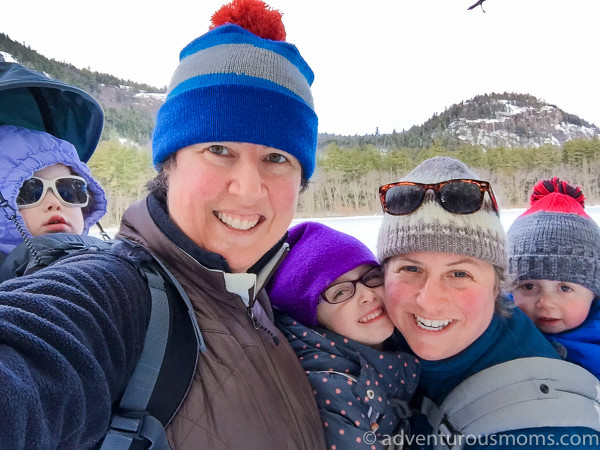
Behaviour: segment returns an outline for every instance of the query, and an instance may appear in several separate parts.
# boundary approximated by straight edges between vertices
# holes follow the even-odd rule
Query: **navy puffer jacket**
[[[346,449],[351,448],[383,448],[382,444],[376,441],[395,434],[404,421],[406,406],[416,389],[420,365],[416,357],[406,352],[382,352],[320,327],[310,328],[282,313],[276,315],[276,323],[296,352],[313,388],[320,411],[327,440],[328,448]]]

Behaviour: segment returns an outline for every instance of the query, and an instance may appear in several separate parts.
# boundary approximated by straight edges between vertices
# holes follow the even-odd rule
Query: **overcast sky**
[[[486,0],[483,9],[466,10],[476,0],[272,0],[267,3],[284,13],[283,21],[288,34],[287,41],[296,45],[315,73],[313,91],[321,132],[352,134],[399,131],[418,125],[453,104],[480,94],[505,91],[531,94],[600,126],[599,37],[600,0]],[[50,58],[156,86],[166,86],[178,62],[179,51],[190,41],[208,30],[210,16],[224,2],[220,0],[168,0],[164,1],[110,0],[95,1],[77,0],[3,1],[0,10],[0,31]]]

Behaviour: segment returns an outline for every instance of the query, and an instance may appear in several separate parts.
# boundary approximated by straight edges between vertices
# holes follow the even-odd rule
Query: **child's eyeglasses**
[[[330,286],[321,294],[321,298],[325,301],[331,304],[336,304],[341,303],[351,298],[355,294],[356,288],[356,284],[360,283],[370,288],[381,286],[384,282],[383,272],[380,267],[376,267],[371,269],[361,276],[359,279],[341,282]]]
[[[470,179],[454,179],[434,184],[427,184],[405,181],[396,182],[384,185],[379,188],[380,198],[384,212],[393,215],[405,215],[413,212],[420,207],[423,202],[426,193],[429,189],[433,190],[438,203],[447,211],[457,214],[471,214],[479,211],[482,206],[485,192],[488,191],[495,211],[498,215],[498,205],[489,182]]]
[[[34,207],[41,203],[45,196],[48,189],[51,189],[63,206],[72,207],[84,207],[88,205],[89,197],[86,181],[81,177],[73,175],[68,176],[61,176],[50,180],[37,177],[33,177],[25,181],[20,189],[16,202],[19,209]]]

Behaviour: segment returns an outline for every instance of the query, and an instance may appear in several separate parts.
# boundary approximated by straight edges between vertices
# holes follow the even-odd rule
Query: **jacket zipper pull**
[[[256,330],[261,329],[263,330],[271,336],[275,344],[275,345],[279,345],[279,337],[277,336],[270,330],[261,324],[255,316],[253,310],[249,305],[247,308],[247,313],[253,325]]]
[[[260,327],[260,325],[254,314],[253,310],[249,305],[247,308],[247,314],[251,321],[254,327],[254,328],[258,330]]]

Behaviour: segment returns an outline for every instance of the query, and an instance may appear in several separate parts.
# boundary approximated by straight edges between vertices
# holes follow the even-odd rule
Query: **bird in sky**
[[[467,8],[469,10],[471,10],[477,7],[477,6],[481,6],[482,11],[485,13],[485,10],[483,8],[483,2],[486,0],[478,0],[476,3]]]

